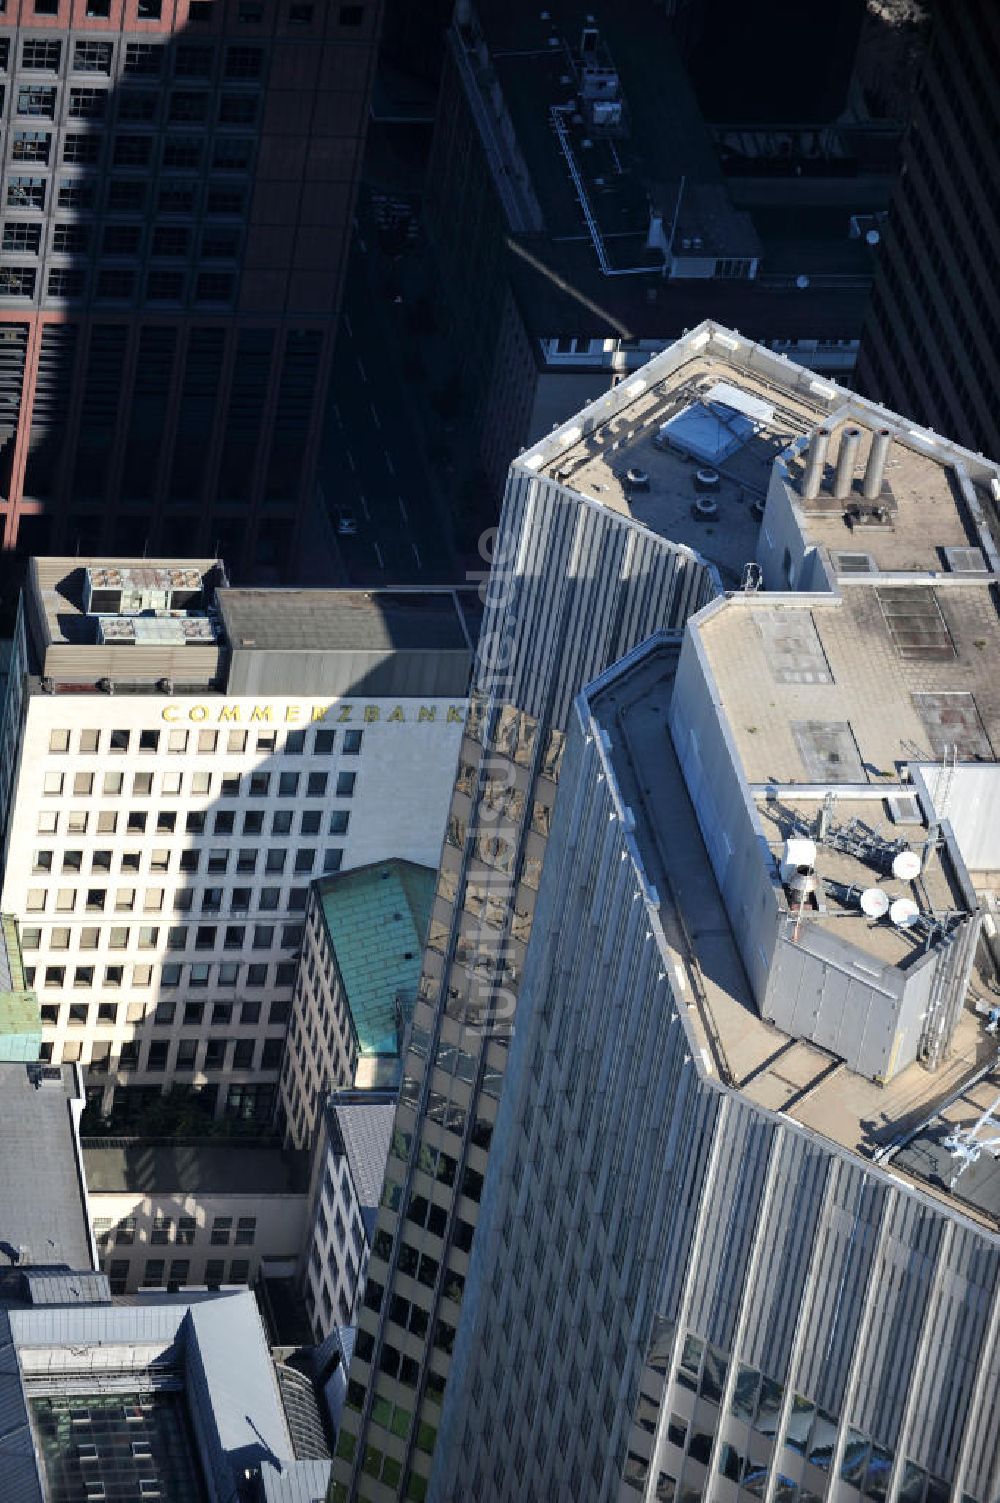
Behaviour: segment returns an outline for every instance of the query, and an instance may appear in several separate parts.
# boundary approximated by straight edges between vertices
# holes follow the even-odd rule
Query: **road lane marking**
[[[350,450],[346,450],[345,452],[349,467],[352,471],[356,471],[357,466]]]
[[[384,571],[385,565],[381,549],[378,543],[376,541],[374,548],[380,569]]]
[[[398,499],[399,508],[404,521],[408,525],[409,520],[405,504],[401,495]]]
[[[374,403],[370,403],[370,409],[373,420],[377,428],[381,429],[381,424]]]
[[[422,569],[422,563],[416,543],[412,543],[412,550],[414,554],[418,568]]]
[[[367,521],[371,522],[371,517],[366,498],[364,494],[360,492],[360,502],[363,513]]]
[[[389,451],[384,449],[383,452],[386,464],[390,474],[396,474],[394,467]]]
[[[332,403],[332,409],[335,421],[338,426],[343,426],[342,419],[339,407],[337,403]]]
[[[359,356],[356,360],[357,367],[362,381],[367,384],[368,379],[360,357]]]
[[[353,329],[349,315],[345,311],[343,318],[344,325],[349,338],[353,339]]]

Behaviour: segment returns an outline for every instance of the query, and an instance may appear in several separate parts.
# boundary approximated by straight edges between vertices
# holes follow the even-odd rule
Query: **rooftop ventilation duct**
[[[865,498],[870,501],[876,500],[880,497],[883,486],[885,468],[892,441],[891,431],[887,428],[881,428],[873,433],[865,472],[863,491]]]
[[[858,427],[845,427],[841,437],[836,468],[834,493],[837,499],[846,499],[851,496],[862,434]]]
[[[815,431],[809,448],[806,472],[803,487],[804,498],[814,499],[818,494],[823,478],[831,433],[828,427],[820,427]]]

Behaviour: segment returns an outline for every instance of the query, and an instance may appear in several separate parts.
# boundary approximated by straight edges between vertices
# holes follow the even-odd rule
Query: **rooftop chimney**
[[[837,499],[847,499],[851,494],[862,434],[859,428],[851,426],[843,429],[841,436],[836,469],[834,493]]]
[[[873,433],[865,472],[863,491],[866,499],[872,501],[877,500],[880,496],[883,484],[885,466],[890,449],[892,438],[891,431],[887,428],[881,428]]]
[[[803,494],[806,499],[814,499],[818,494],[822,482],[831,433],[828,427],[820,427],[815,431],[809,447],[806,472],[803,485]]]

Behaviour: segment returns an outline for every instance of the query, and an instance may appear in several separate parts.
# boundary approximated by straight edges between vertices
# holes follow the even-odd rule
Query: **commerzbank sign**
[[[250,704],[227,701],[186,705],[173,700],[162,707],[161,719],[169,723],[192,722],[196,723],[297,725],[312,724],[432,723],[463,724],[466,718],[466,707],[460,704],[435,705],[369,704],[354,702],[312,703],[264,703]]]

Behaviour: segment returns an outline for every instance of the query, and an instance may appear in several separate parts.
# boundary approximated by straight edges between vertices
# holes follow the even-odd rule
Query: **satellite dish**
[[[921,864],[921,858],[911,850],[905,850],[898,853],[894,858],[892,864],[892,872],[894,877],[901,881],[912,881],[919,875]]]
[[[815,864],[817,852],[816,843],[809,838],[799,837],[791,837],[785,840],[784,855],[784,866],[789,867],[805,866],[810,868]]]
[[[882,889],[873,887],[863,891],[860,898],[860,905],[863,912],[866,916],[874,920],[883,918],[889,910],[890,902],[888,895]]]
[[[919,916],[919,910],[916,903],[908,898],[899,898],[892,903],[889,912],[890,919],[895,926],[902,929],[907,929],[913,926]]]

